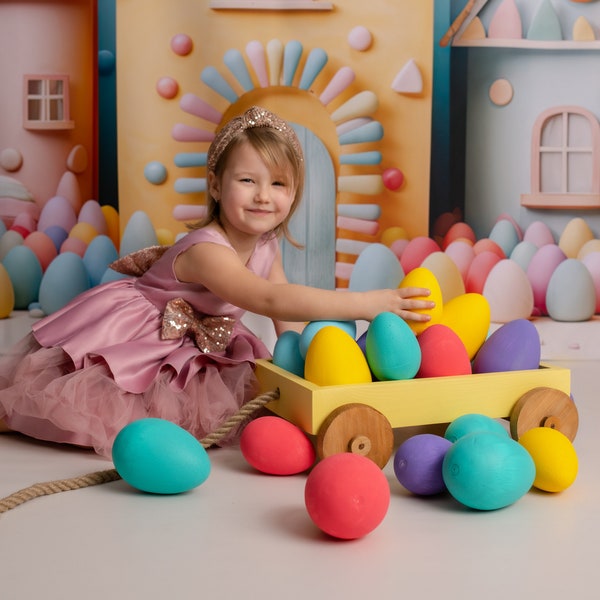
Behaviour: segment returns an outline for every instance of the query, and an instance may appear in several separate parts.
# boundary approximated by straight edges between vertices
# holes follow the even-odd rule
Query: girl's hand
[[[418,310],[427,310],[435,307],[435,302],[426,299],[431,294],[430,289],[410,287],[387,290],[378,290],[364,293],[372,297],[368,299],[371,309],[371,320],[381,312],[391,312],[406,320],[423,322],[427,322],[431,319],[430,315],[426,313],[414,312]]]

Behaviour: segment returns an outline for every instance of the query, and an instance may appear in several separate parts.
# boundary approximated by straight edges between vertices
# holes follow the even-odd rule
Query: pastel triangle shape
[[[488,33],[488,38],[501,39],[520,39],[523,37],[522,33],[523,29],[520,14],[514,0],[504,0],[497,10],[490,22]]]
[[[547,0],[543,0],[532,20],[531,24],[527,33],[527,39],[541,41],[551,41],[562,40],[562,33],[560,23],[557,15],[551,3]]]
[[[414,59],[410,59],[397,74],[392,83],[391,88],[395,91],[401,93],[421,93],[423,89],[423,82],[422,75],[419,68]]]
[[[585,17],[579,16],[575,22],[573,28],[573,41],[594,41],[596,38],[594,31],[592,27]]]
[[[484,27],[479,17],[475,17],[468,25],[460,37],[461,40],[478,40],[485,39],[486,35]]]

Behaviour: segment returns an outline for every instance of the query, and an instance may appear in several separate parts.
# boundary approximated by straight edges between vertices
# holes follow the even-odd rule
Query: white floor
[[[559,495],[531,491],[510,507],[490,513],[467,510],[448,496],[425,499],[410,496],[394,478],[391,460],[385,469],[392,491],[391,506],[382,524],[368,536],[352,542],[335,541],[321,533],[311,522],[304,505],[305,475],[277,478],[252,472],[237,448],[211,450],[212,473],[206,483],[187,494],[160,497],[139,493],[122,481],[38,498],[0,515],[0,596],[7,600],[42,598],[49,600],[141,599],[260,598],[267,600],[399,598],[496,599],[598,599],[598,545],[600,538],[600,438],[595,427],[600,421],[597,386],[600,361],[560,359],[556,363],[572,368],[572,392],[579,409],[580,427],[575,443],[581,464],[575,485]],[[36,483],[112,468],[113,464],[84,450],[41,443],[18,435],[0,435],[0,498]],[[27,315],[0,321],[0,350],[29,327]],[[553,328],[552,344],[568,348],[573,336],[565,324],[560,335]]]

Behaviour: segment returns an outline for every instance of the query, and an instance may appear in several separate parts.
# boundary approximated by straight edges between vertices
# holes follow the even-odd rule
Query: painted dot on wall
[[[152,161],[147,163],[144,169],[144,175],[147,181],[153,184],[158,185],[162,184],[166,180],[167,176],[167,170],[165,166],[161,163],[157,161]]]
[[[174,53],[180,56],[184,56],[188,55],[191,51],[193,47],[193,43],[191,38],[186,34],[178,34],[173,36],[170,43],[171,48]]]
[[[177,94],[179,90],[179,86],[177,82],[173,78],[169,77],[161,77],[156,84],[156,90],[160,96],[166,99],[170,99],[174,98]]]
[[[106,50],[100,50],[98,53],[98,70],[99,74],[103,75],[107,75],[111,74],[114,70],[115,66],[115,58],[114,54],[110,51]]]
[[[350,31],[348,35],[348,42],[351,48],[360,51],[364,51],[370,48],[372,41],[372,35],[366,27],[362,26],[357,26]]]
[[[498,79],[490,86],[489,93],[490,100],[495,104],[499,106],[504,106],[510,103],[513,97],[513,88],[510,82],[505,79]]]
[[[0,166],[7,171],[12,172],[19,170],[21,168],[23,160],[21,152],[16,149],[12,148],[5,148],[0,154]]]

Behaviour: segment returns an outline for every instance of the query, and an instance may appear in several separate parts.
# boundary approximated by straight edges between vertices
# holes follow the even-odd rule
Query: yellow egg
[[[0,261],[0,319],[6,318],[10,315],[14,308],[15,301],[14,290],[11,280],[6,269]]]
[[[340,328],[335,326],[325,326],[317,332],[310,343],[306,354],[304,376],[308,381],[321,386],[363,383],[369,383],[373,380],[366,358],[358,344],[351,336]]]
[[[407,321],[413,332],[417,335],[435,323],[439,323],[442,317],[443,305],[443,300],[440,286],[435,276],[429,269],[422,267],[418,267],[413,269],[404,277],[399,286],[401,288],[413,287],[426,288],[430,290],[430,295],[426,297],[422,296],[415,297],[415,299],[424,299],[433,301],[436,305],[431,309],[417,310],[413,312],[430,314],[431,318],[428,322]]]
[[[519,443],[524,446],[532,457],[536,467],[536,475],[533,485],[537,488],[549,492],[560,492],[568,488],[575,481],[578,471],[578,458],[575,450],[571,442],[564,434],[557,430],[549,427],[538,427],[526,431],[519,439]]]
[[[82,241],[87,245],[98,235],[97,229],[92,225],[88,223],[84,222],[80,222],[73,226],[69,233],[69,237],[78,239]]]
[[[467,293],[456,297],[444,304],[441,323],[451,328],[458,336],[466,347],[470,359],[472,359],[487,338],[491,321],[491,313],[489,303],[483,295],[476,293]]]
[[[565,227],[559,239],[558,245],[568,258],[576,258],[579,252],[585,243],[594,239],[594,235],[588,224],[583,218],[578,217],[570,220]]]
[[[174,233],[170,230],[165,228],[157,228],[156,231],[157,238],[160,245],[171,246],[175,241],[175,237]]]
[[[104,215],[106,222],[108,235],[111,239],[117,250],[119,250],[120,234],[120,228],[119,215],[116,209],[110,205],[102,205],[101,209]]]
[[[398,240],[405,240],[409,238],[404,228],[398,226],[394,226],[386,229],[382,232],[380,239],[381,243],[389,247],[394,242]]]

